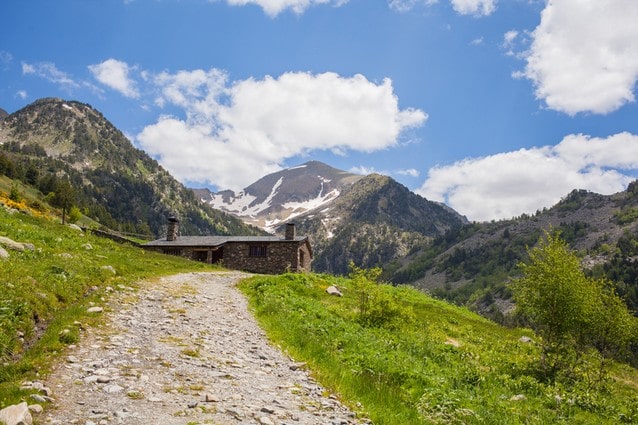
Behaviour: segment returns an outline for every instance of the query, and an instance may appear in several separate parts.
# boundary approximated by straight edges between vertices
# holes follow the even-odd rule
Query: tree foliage
[[[535,248],[529,250],[529,261],[520,265],[523,276],[515,281],[512,287],[519,310],[527,316],[542,340],[542,352],[540,362],[541,370],[545,378],[554,380],[559,372],[572,369],[576,366],[580,354],[589,349],[597,349],[601,355],[600,378],[604,377],[605,358],[616,357],[625,352],[636,335],[637,323],[622,299],[616,295],[610,282],[587,277],[581,267],[580,261],[558,234],[553,235],[546,233]]]

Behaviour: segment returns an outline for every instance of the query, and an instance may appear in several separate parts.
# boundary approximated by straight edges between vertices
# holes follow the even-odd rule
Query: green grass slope
[[[594,386],[588,378],[586,357],[581,373],[571,381],[558,384],[542,383],[535,372],[540,351],[530,330],[504,328],[469,311],[432,298],[413,289],[373,284],[367,287],[357,280],[320,275],[289,275],[273,277],[255,277],[243,282],[240,287],[249,297],[252,308],[271,339],[285,349],[297,360],[304,361],[322,383],[341,395],[346,403],[370,417],[376,425],[393,424],[541,424],[558,423],[581,424],[638,423],[638,372],[625,365],[615,365],[608,381]],[[334,284],[343,292],[343,297],[327,295],[326,288]],[[524,342],[521,337],[531,338],[532,342]]]
[[[119,244],[60,224],[59,218],[47,218],[23,203],[14,206],[28,213],[11,213],[0,205],[0,236],[29,245],[22,251],[6,249],[10,256],[5,259],[0,258],[0,409],[26,398],[19,388],[20,382],[46,372],[51,363],[63,350],[66,345],[77,342],[83,325],[99,321],[99,315],[87,313],[87,307],[104,305],[110,293],[125,290],[133,290],[140,279],[184,271],[211,270],[210,266],[178,258],[148,252],[132,246]],[[10,203],[4,196],[3,203]]]

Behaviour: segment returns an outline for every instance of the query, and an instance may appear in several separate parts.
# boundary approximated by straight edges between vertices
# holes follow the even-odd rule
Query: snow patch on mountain
[[[225,196],[222,194],[211,194],[211,198],[206,200],[212,207],[218,209],[241,216],[246,215],[246,211],[249,209],[251,204],[256,200],[255,196],[246,193],[243,191],[236,196],[232,196],[229,200],[224,200]]]

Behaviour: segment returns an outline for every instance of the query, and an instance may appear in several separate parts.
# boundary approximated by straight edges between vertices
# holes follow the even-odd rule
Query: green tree
[[[616,355],[629,346],[636,334],[636,321],[632,316],[624,302],[614,292],[611,284],[605,281],[588,278],[582,269],[579,260],[559,235],[546,233],[535,248],[528,250],[529,262],[519,264],[524,276],[512,283],[514,298],[520,311],[529,318],[541,339],[542,349],[540,362],[541,370],[546,379],[554,380],[559,371],[573,369],[581,354],[589,348],[596,348],[602,356],[599,380],[604,376],[606,365],[605,359]]]
[[[59,180],[56,185],[52,199],[53,205],[62,209],[62,224],[66,223],[66,215],[74,204],[75,200],[75,191],[68,180]]]
[[[605,279],[592,281],[597,295],[597,300],[591,313],[588,318],[589,335],[584,335],[584,341],[597,349],[600,354],[600,362],[596,382],[602,381],[606,375],[608,360],[612,358],[621,359],[629,353],[629,347],[638,336],[638,319],[631,313],[626,304],[616,293],[613,284]]]

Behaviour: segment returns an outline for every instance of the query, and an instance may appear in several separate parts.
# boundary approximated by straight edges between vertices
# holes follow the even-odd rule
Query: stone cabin
[[[182,256],[194,260],[213,264],[218,263],[230,269],[266,274],[279,274],[287,272],[307,272],[311,271],[312,251],[308,236],[300,237],[295,235],[295,225],[291,223],[286,224],[285,236],[283,238],[276,236],[179,236],[179,222],[178,218],[170,217],[168,224],[167,238],[145,243],[142,247],[146,249],[172,255]]]

